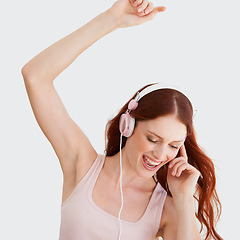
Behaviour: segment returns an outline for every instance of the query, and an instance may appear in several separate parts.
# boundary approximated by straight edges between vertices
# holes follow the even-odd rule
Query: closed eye
[[[149,137],[147,137],[147,140],[153,143],[157,143],[159,141],[153,140]],[[178,147],[171,145],[170,147],[174,149],[178,149]]]
[[[153,142],[151,143],[156,143],[159,142],[151,139],[152,138],[147,137],[148,141]]]

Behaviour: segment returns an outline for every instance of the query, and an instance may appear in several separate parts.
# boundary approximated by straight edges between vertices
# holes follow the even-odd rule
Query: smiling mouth
[[[153,161],[147,157],[148,156],[143,155],[142,162],[143,162],[143,166],[148,170],[153,171],[159,167],[162,162],[157,162]]]

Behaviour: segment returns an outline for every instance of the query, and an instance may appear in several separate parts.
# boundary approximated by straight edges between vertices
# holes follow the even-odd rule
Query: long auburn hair
[[[169,88],[154,90],[140,99],[138,107],[129,114],[137,121],[135,122],[141,121],[154,119],[161,116],[165,116],[173,114],[187,127],[187,136],[185,142],[184,142],[188,158],[188,162],[193,166],[200,171],[201,175],[198,179],[194,196],[198,203],[198,208],[195,214],[201,225],[200,233],[203,229],[203,225],[205,225],[206,231],[205,240],[212,238],[216,240],[224,240],[216,231],[216,225],[221,215],[222,207],[216,191],[216,180],[214,163],[204,152],[204,151],[197,143],[195,135],[195,131],[193,125],[193,108],[189,99],[182,93],[177,90]],[[122,108],[116,116],[106,124],[105,134],[106,156],[113,156],[119,152],[120,140],[119,121],[122,114],[125,113],[128,108],[128,104],[132,98],[122,107]],[[172,196],[167,183],[167,175],[168,163],[157,171],[157,180],[166,191],[169,196]],[[123,136],[122,143],[122,148],[126,145],[127,138]],[[137,92],[139,92],[153,84],[148,84]],[[136,93],[133,98],[138,94]]]

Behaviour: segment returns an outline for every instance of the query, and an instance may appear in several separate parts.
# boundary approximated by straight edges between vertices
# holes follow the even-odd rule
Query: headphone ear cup
[[[129,128],[129,132],[127,136],[128,137],[130,137],[132,134],[134,130],[135,126],[135,118],[132,118],[129,114],[130,120]]]
[[[126,137],[130,137],[132,135],[135,125],[135,119],[131,117],[129,113],[125,113],[121,115],[119,125],[119,130],[121,134],[122,132],[122,135]]]

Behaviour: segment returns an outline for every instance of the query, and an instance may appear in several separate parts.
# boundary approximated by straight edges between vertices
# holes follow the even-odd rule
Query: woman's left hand
[[[108,11],[109,12],[117,19],[118,25],[119,28],[123,28],[142,24],[143,23],[153,19],[157,14],[157,13],[162,12],[166,10],[166,7],[162,6],[160,6],[154,7],[152,2],[149,2],[149,0],[117,0]],[[143,10],[139,11],[140,7]]]
[[[200,175],[200,172],[194,167],[188,163],[188,159],[185,147],[184,143],[180,148],[180,157],[175,158],[169,162],[167,178],[169,189],[174,199],[180,196],[193,196],[197,182],[198,179]]]

